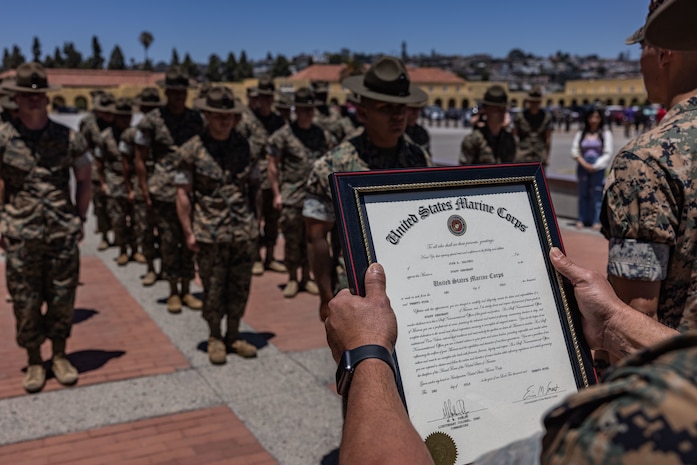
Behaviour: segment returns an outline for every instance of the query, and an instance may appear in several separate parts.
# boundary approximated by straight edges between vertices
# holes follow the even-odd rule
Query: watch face
[[[350,355],[350,351],[345,351],[340,361],[336,374],[337,393],[344,396],[348,393],[348,387],[350,383],[352,372],[351,368]]]

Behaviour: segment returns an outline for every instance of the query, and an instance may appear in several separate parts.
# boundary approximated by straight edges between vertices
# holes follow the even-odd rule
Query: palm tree
[[[144,65],[148,64],[148,58],[147,53],[149,46],[153,43],[154,39],[153,35],[149,32],[147,31],[143,31],[139,36],[139,42],[143,45],[145,52],[145,61]]]

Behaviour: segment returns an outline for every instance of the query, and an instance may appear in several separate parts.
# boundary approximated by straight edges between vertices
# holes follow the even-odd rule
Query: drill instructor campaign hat
[[[199,98],[194,101],[194,107],[201,111],[230,114],[241,114],[245,108],[240,101],[235,98],[232,90],[224,86],[212,86],[204,98]]]
[[[158,90],[154,87],[145,87],[141,92],[136,98],[134,103],[140,107],[158,107],[163,106],[163,102],[161,98]]]
[[[293,103],[296,108],[313,108],[318,106],[323,102],[317,100],[313,92],[310,88],[306,87],[302,87],[295,92]]]
[[[123,98],[118,98],[115,102],[110,113],[119,116],[131,116],[133,113],[133,103],[131,99]]]
[[[346,78],[342,81],[342,85],[361,97],[389,103],[408,104],[420,102],[428,97],[418,86],[411,83],[405,66],[397,57],[385,56],[377,60],[367,71],[364,75],[352,76]]]
[[[108,113],[113,113],[116,100],[113,94],[109,92],[105,92],[96,96],[95,101],[93,106],[93,110]]]
[[[651,0],[649,6],[649,11],[644,25],[642,26],[629,37],[625,40],[625,44],[630,45],[636,44],[642,42],[645,37],[645,33],[646,25],[652,17],[656,10],[663,4],[665,0]]]
[[[2,88],[11,92],[30,93],[44,93],[48,91],[60,89],[60,86],[50,85],[48,83],[46,71],[41,64],[34,62],[20,64],[16,71],[16,79],[14,82],[10,81],[2,84]]]
[[[163,80],[157,81],[157,85],[166,89],[183,90],[195,88],[195,86],[191,84],[189,77],[183,69],[179,66],[173,65],[168,70],[165,75],[165,79]]]
[[[682,51],[697,51],[697,32],[695,28],[695,18],[697,18],[697,0],[666,0],[651,16],[645,27],[645,36],[650,43],[666,49]]]
[[[543,97],[542,92],[542,91],[539,87],[535,87],[529,92],[527,98],[525,99],[529,102],[542,102]]]
[[[277,109],[288,110],[292,109],[294,100],[294,95],[286,93],[278,93],[277,98],[274,103],[274,107]]]
[[[258,95],[268,95],[275,96],[275,86],[274,82],[271,78],[267,77],[263,77],[259,79],[258,84],[256,89]]]
[[[482,105],[501,107],[508,107],[508,98],[507,94],[505,90],[502,86],[498,85],[493,85],[486,90],[482,103]]]

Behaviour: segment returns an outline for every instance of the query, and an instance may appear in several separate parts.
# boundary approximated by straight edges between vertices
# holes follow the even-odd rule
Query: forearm
[[[177,214],[185,236],[189,236],[193,234],[191,219],[191,203],[187,192],[183,187],[178,187],[176,194],[176,206]]]
[[[267,170],[267,174],[272,191],[274,196],[280,196],[280,186],[278,168],[278,163],[275,157],[271,156],[267,157],[268,161]]]
[[[145,160],[147,156],[148,148],[140,146],[136,146],[134,165],[139,184],[144,195],[148,198],[147,179],[147,170],[145,164]]]
[[[88,179],[76,180],[76,191],[75,193],[76,205],[78,213],[81,218],[85,218],[88,210],[91,199],[91,180]]]
[[[348,396],[347,409],[340,452],[340,463],[368,465],[413,464],[434,464],[422,439],[413,427],[398,394],[393,372],[387,364],[378,359],[368,359],[359,364],[354,374]]]
[[[603,348],[615,356],[622,358],[662,341],[678,335],[677,331],[664,325],[647,315],[638,311],[630,306],[619,304],[612,314],[606,325],[603,337]]]
[[[132,192],[133,190],[133,186],[131,182],[130,175],[130,167],[128,162],[125,157],[122,157],[122,172],[124,179],[124,184],[128,193]]]
[[[331,274],[332,262],[329,245],[326,236],[326,231],[322,234],[316,231],[308,235],[308,242],[307,246],[309,263],[316,282],[318,286],[320,298],[323,303],[328,302],[333,296],[333,291],[331,283]]]

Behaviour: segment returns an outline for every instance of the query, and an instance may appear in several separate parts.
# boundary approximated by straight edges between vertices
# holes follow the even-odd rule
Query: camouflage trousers
[[[6,271],[7,287],[13,301],[13,307],[16,320],[16,342],[22,348],[37,347],[47,339],[56,340],[67,339],[71,331],[74,309],[74,304],[79,275],[79,251],[76,237],[71,237],[49,243],[9,238],[5,236],[6,246]],[[42,315],[42,305],[46,302],[46,311]]]
[[[107,197],[107,203],[109,216],[114,234],[114,245],[121,247],[129,246],[133,249],[135,241],[134,233],[133,204],[126,198]]]
[[[147,206],[144,200],[140,200],[136,199],[133,205],[133,228],[135,236],[135,243],[145,257],[149,264],[156,258],[155,238],[154,232],[155,226],[154,215],[151,208]]]
[[[97,232],[103,234],[104,234],[111,229],[109,214],[107,208],[107,196],[102,192],[100,183],[92,182],[92,190],[93,212],[95,216],[97,225]]]
[[[254,253],[253,246],[247,242],[234,242],[232,243],[211,244],[199,243],[200,249],[197,255],[199,271],[203,286],[203,303],[202,316],[208,323],[211,336],[221,339],[221,326],[223,317],[227,316],[227,327],[226,340],[233,341],[239,338],[239,325],[247,303],[251,281]]]
[[[262,233],[259,240],[259,248],[266,248],[267,261],[271,259],[276,242],[278,237],[280,212],[273,207],[273,191],[270,189],[262,189],[259,193],[260,201],[259,210],[264,222]],[[257,260],[260,257],[259,252],[257,252]]]
[[[194,278],[194,257],[193,252],[186,247],[183,231],[177,215],[176,207],[176,203],[153,200],[152,207],[160,239],[161,265],[161,273],[162,279],[169,281],[184,280],[190,280]]]
[[[285,249],[284,262],[289,270],[309,267],[307,255],[307,242],[305,232],[305,221],[302,215],[302,207],[289,206],[284,205],[281,212],[280,224],[285,240]]]

